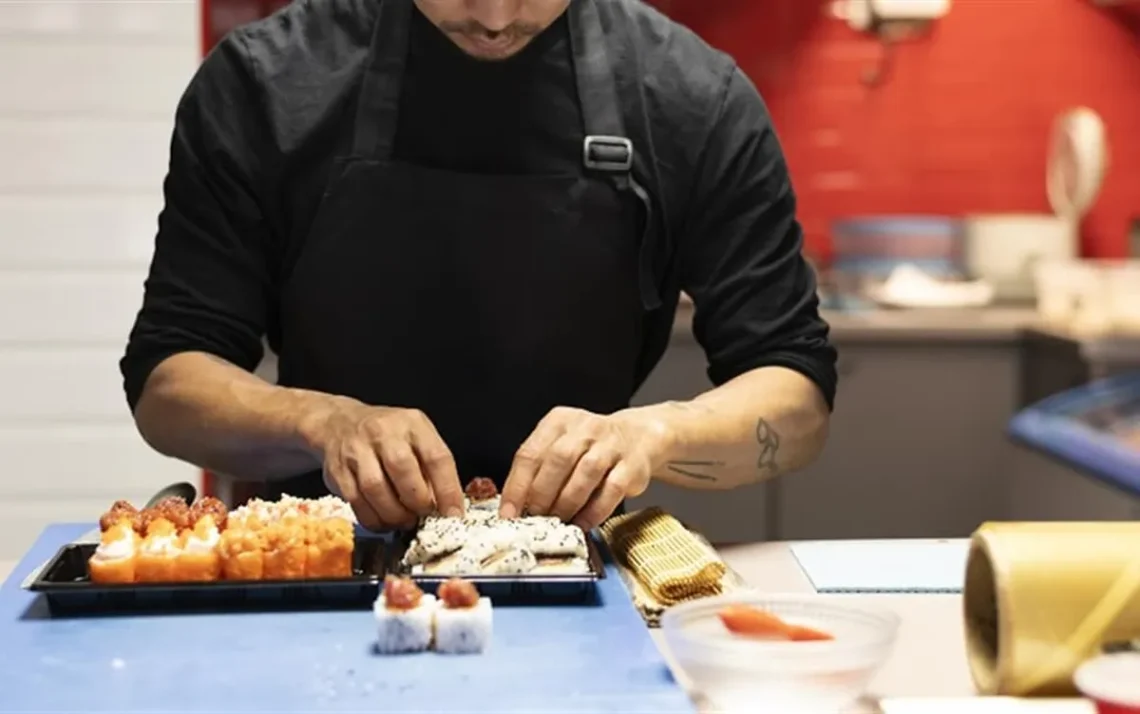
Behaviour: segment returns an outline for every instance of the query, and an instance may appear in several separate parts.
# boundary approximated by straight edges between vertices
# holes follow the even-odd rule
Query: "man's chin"
[[[531,38],[514,38],[505,42],[484,40],[467,36],[453,36],[452,39],[463,52],[475,59],[485,61],[500,61],[508,59],[519,53],[529,42]]]

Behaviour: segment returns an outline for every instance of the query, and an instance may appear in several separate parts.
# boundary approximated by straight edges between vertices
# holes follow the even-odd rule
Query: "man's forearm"
[[[223,360],[208,354],[190,352],[172,356],[155,368],[149,377],[135,412],[135,420],[144,439],[159,452],[238,479],[267,480],[295,475],[321,467],[308,435],[317,421],[331,410],[339,398],[324,394],[275,386]]]
[[[687,402],[672,402],[629,410],[659,421],[670,436],[668,454],[654,470],[654,479],[688,488],[703,489],[727,489],[763,481],[780,474],[804,468],[817,458],[826,440],[829,420],[829,409],[818,387],[798,372],[780,367],[762,367],[744,374]]]

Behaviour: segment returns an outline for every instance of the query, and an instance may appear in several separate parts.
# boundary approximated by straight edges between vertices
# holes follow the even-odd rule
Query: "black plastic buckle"
[[[617,173],[629,173],[633,167],[633,145],[631,140],[623,137],[605,136],[587,136],[584,141],[583,158],[585,168],[593,170]]]

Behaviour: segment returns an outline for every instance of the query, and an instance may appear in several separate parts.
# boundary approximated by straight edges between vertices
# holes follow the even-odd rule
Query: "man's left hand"
[[[500,516],[511,519],[526,511],[533,515],[553,515],[589,530],[601,524],[624,499],[642,494],[648,486],[653,471],[664,463],[671,441],[669,428],[648,410],[630,409],[605,416],[574,408],[560,407],[549,412],[519,449],[503,489]]]

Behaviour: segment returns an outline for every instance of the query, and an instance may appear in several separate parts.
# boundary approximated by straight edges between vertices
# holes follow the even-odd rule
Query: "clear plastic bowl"
[[[739,593],[695,601],[672,607],[664,613],[661,623],[664,638],[678,666],[686,674],[708,710],[724,714],[764,711],[810,714],[839,712],[865,694],[872,678],[892,652],[900,619],[893,613],[811,597]],[[835,638],[828,641],[789,642],[751,639],[728,632],[717,614],[728,605],[746,605],[769,611],[790,624],[806,626],[827,632]]]

